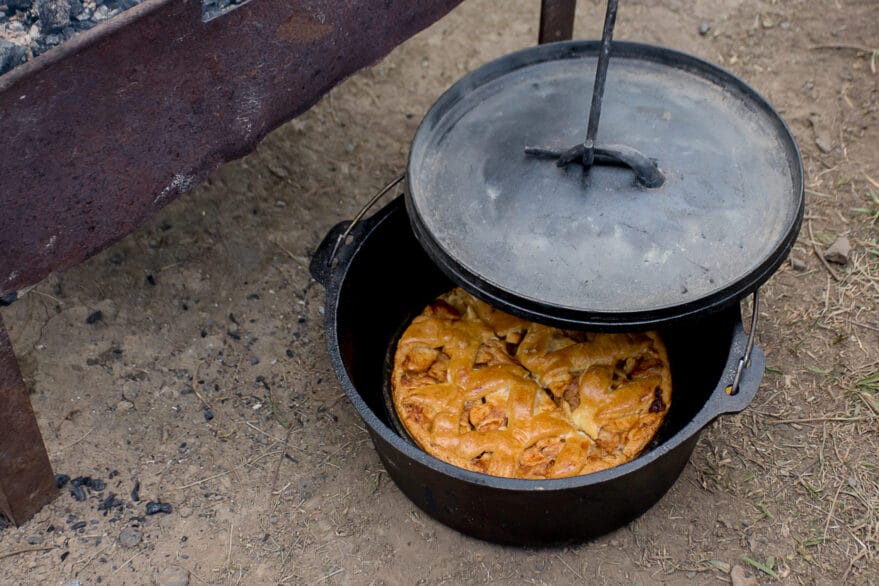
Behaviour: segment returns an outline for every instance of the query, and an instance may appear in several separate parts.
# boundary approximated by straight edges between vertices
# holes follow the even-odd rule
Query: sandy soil
[[[731,582],[730,568],[744,566],[761,582],[874,584],[879,576],[879,405],[877,399],[879,364],[879,235],[876,227],[879,189],[877,79],[867,50],[879,48],[877,6],[868,0],[623,2],[617,37],[662,44],[699,55],[739,74],[778,107],[800,140],[807,176],[807,219],[793,256],[802,267],[785,266],[765,288],[759,337],[770,364],[760,394],[745,414],[720,419],[705,432],[682,478],[659,504],[631,525],[587,545],[539,550],[501,547],[463,537],[421,514],[389,481],[328,363],[322,327],[323,292],[305,270],[311,252],[332,224],[351,217],[375,190],[403,170],[409,141],[423,113],[446,87],[471,68],[535,41],[539,2],[471,0],[375,66],[346,81],[310,112],[272,133],[252,155],[219,169],[206,185],[168,206],[142,229],[75,269],[48,279],[4,313],[56,472],[102,478],[124,504],[104,515],[97,494],[80,503],[66,491],[25,526],[0,531],[0,569],[3,583],[141,584],[170,567],[187,571],[190,584],[573,583],[635,584]],[[575,35],[593,39],[599,32],[604,5],[581,0]],[[849,265],[825,268],[815,255],[841,234],[853,243]],[[146,499],[172,503],[173,513],[143,517]],[[141,542],[122,545],[118,535],[132,525],[140,529]],[[141,502],[130,500],[135,479],[140,482]],[[698,33],[703,21],[712,27],[705,37]],[[213,419],[207,420],[202,399],[210,405]],[[98,309],[103,319],[86,321]]]

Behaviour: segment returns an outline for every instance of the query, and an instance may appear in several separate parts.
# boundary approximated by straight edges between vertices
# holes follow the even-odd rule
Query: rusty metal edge
[[[181,0],[146,0],[92,28],[77,34],[67,41],[15,68],[0,77],[0,93],[11,88],[18,82],[94,44],[128,26],[147,15],[161,8],[165,5]]]
[[[223,46],[223,30],[231,30],[229,38],[240,37],[243,30],[277,26],[307,3],[300,0],[248,2],[221,17],[202,23],[200,3],[177,0],[150,0],[62,46],[4,79],[5,90],[0,91],[0,120],[5,115],[10,134],[35,147],[21,154],[0,142],[0,152],[12,157],[7,194],[0,196],[9,216],[0,218],[0,243],[1,301],[9,303],[53,271],[73,266],[128,234],[174,198],[198,184],[223,163],[249,153],[267,133],[317,102],[321,95],[359,69],[379,60],[398,44],[444,15],[462,0],[436,0],[420,5],[414,0],[397,0],[395,10],[376,27],[377,36],[366,37],[361,20],[392,5],[374,0],[361,0],[357,11],[341,20],[352,32],[337,31],[333,45],[309,36],[308,23],[294,51],[315,67],[314,76],[305,78],[310,69],[284,68],[283,63],[294,64],[288,52],[275,65],[276,77],[267,77],[267,70],[225,60],[218,68],[231,76],[220,93],[191,86],[205,81],[202,67],[196,75],[201,81],[186,76],[176,55],[173,63],[158,61],[156,54],[143,57],[130,49],[167,39],[159,53],[169,55],[169,43],[198,49],[187,53],[175,48],[189,68],[213,64],[225,54],[211,49]],[[168,124],[169,112],[146,114],[129,100],[126,111],[114,96],[124,89],[129,71],[156,99],[167,86],[177,122],[187,124],[187,140],[169,143],[176,126]],[[109,124],[123,115],[126,128],[148,119],[152,126],[145,130],[168,129],[162,134],[126,134],[150,141],[140,148],[159,157],[151,162],[130,150],[108,159],[108,150],[126,141],[108,142],[127,130]],[[248,130],[229,128],[231,107],[241,107],[241,91],[248,86],[268,90],[258,112],[247,115]],[[52,125],[74,121],[63,113],[78,99],[88,106],[63,133],[54,132]],[[265,39],[254,40],[251,46],[232,46],[250,61],[264,54]],[[82,160],[108,160],[111,173],[82,166]],[[184,99],[204,100],[209,112],[188,111]],[[185,160],[169,162],[169,152],[188,148]],[[58,248],[48,249],[59,230],[64,236]],[[126,160],[138,163],[131,171],[120,174]],[[185,172],[185,186],[168,181]],[[192,133],[199,120],[206,125],[204,133]],[[78,145],[80,127],[86,130],[86,142]],[[225,116],[220,124],[207,114],[215,112]],[[112,80],[97,93],[100,79]],[[338,15],[343,7],[336,5],[329,9]],[[100,145],[90,144],[88,136],[102,141]],[[101,63],[103,70],[88,70]],[[118,53],[119,60],[107,60]]]

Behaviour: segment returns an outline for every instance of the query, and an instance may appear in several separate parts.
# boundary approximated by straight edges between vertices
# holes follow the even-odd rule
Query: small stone
[[[807,264],[801,259],[795,256],[791,255],[790,258],[790,262],[791,268],[798,272],[803,272],[807,270]]]
[[[192,515],[193,511],[193,509],[187,506],[182,506],[178,511],[178,515],[183,518],[186,518]]]
[[[833,150],[833,146],[830,140],[827,136],[821,135],[814,140],[819,149],[824,153],[828,153]]]
[[[116,407],[117,411],[124,413],[129,411],[133,409],[135,405],[131,402],[126,400],[122,400],[117,403]]]
[[[123,383],[122,388],[122,398],[132,402],[139,397],[140,389],[138,381],[128,380]]]
[[[710,24],[706,22],[702,22],[699,26],[699,27],[698,31],[701,36],[705,36],[710,32],[711,28]]]
[[[27,538],[27,543],[31,545],[42,545],[44,540],[43,541],[43,536],[38,534],[34,534],[36,535],[32,535]]]
[[[847,237],[838,237],[826,250],[823,255],[826,261],[837,264],[844,265],[848,263],[851,246]]]
[[[36,8],[39,19],[40,28],[44,31],[56,31],[68,25],[70,21],[70,6],[68,0],[36,0]]]
[[[109,17],[110,13],[110,9],[104,5],[100,5],[95,9],[93,14],[92,19],[97,22],[105,20]]]
[[[210,421],[214,418],[214,414],[212,410],[206,406],[204,406],[203,409],[203,414],[205,421]]]
[[[119,534],[118,541],[121,546],[127,548],[133,548],[140,544],[142,540],[142,534],[139,528],[133,527],[127,527]]]
[[[189,582],[189,571],[183,568],[177,567],[168,567],[156,576],[155,583],[158,586],[188,586]]]
[[[64,586],[82,586],[80,580],[76,579],[73,580],[64,584]]]
[[[755,576],[745,568],[739,565],[734,565],[730,573],[730,578],[733,586],[760,586]]]
[[[779,28],[783,30],[789,30],[791,27],[791,23],[786,21],[780,23]]]

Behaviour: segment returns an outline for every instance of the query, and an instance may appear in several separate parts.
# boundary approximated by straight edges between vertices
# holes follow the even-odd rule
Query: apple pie
[[[523,320],[502,312],[457,288],[440,296],[412,321],[398,341],[390,384],[395,411],[409,434],[422,449],[441,460],[465,469],[503,477],[531,479],[559,478],[590,473],[631,461],[651,442],[669,409],[671,398],[671,375],[665,346],[657,332],[629,333],[596,333],[563,330]]]

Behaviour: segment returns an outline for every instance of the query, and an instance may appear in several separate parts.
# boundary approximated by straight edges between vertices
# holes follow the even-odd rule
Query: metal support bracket
[[[5,327],[0,316],[0,512],[17,526],[28,520],[58,494],[51,466],[23,380]]]
[[[538,44],[542,44],[572,39],[576,4],[576,0],[542,0],[539,28]]]

